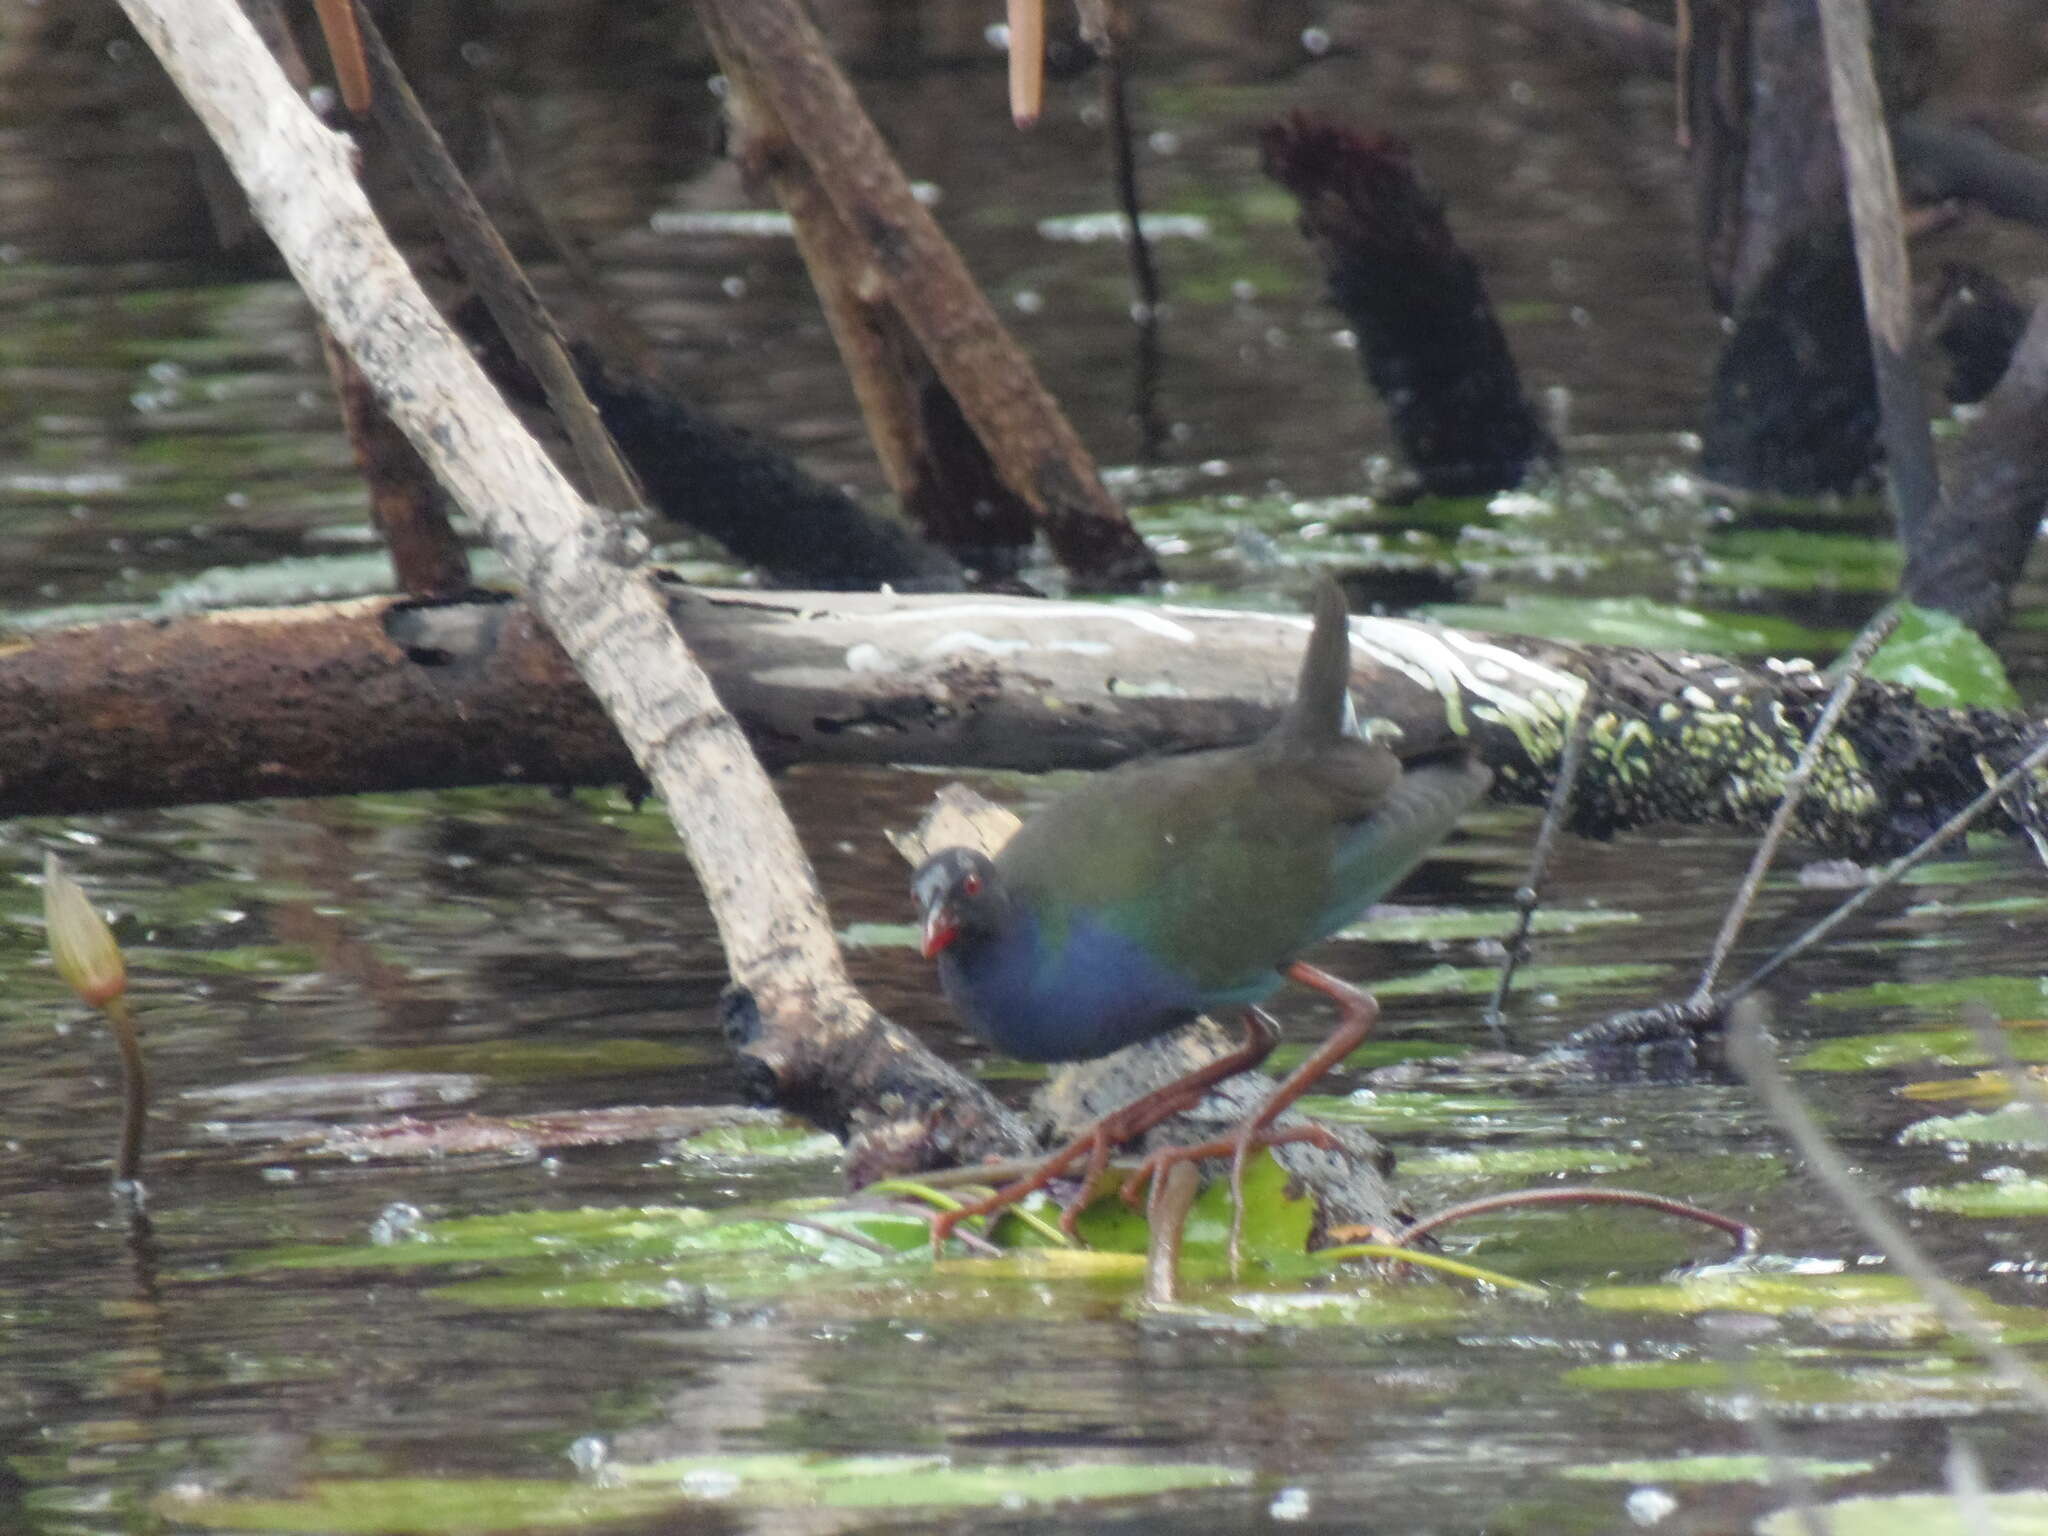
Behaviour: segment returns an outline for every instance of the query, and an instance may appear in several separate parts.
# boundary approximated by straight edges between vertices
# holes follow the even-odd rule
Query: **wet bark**
[[[1914,573],[1914,600],[1952,612],[1983,634],[1996,634],[2008,615],[2011,592],[2037,539],[2044,515],[2048,515],[2048,307],[2037,307],[2002,378],[1983,402],[1982,413],[1957,446],[1949,479],[1954,488],[1930,517],[1921,567]]]
[[[1080,586],[1129,588],[1158,574],[1151,552],[1103,487],[1086,450],[970,277],[957,251],[912,194],[909,184],[813,27],[790,0],[714,0],[720,25],[749,64],[781,123],[862,248],[863,254],[1013,491],[1028,501],[1056,556]]]
[[[1718,483],[1754,490],[1804,496],[1868,489],[1875,481],[1879,412],[1853,246],[1846,217],[1785,240],[1735,312],[1733,332],[1716,360],[1702,433],[1701,472]]]
[[[797,246],[825,314],[881,466],[907,518],[929,539],[989,581],[1015,577],[1037,533],[1030,504],[1010,489],[883,284],[862,240],[841,216],[770,104],[769,94],[709,8],[702,16],[727,82],[728,151],[750,180],[765,184],[792,221]]]
[[[1855,491],[1874,478],[1879,411],[1815,0],[1703,0],[1691,7],[1692,44],[1678,61],[1693,168],[1697,224],[1712,302],[1735,326],[1716,364],[1703,431],[1702,471],[1717,481],[1747,490],[1802,495]]]
[[[1518,486],[1532,466],[1555,457],[1556,450],[1523,393],[1516,365],[1485,290],[1479,266],[1452,233],[1441,200],[1420,181],[1408,146],[1394,137],[1369,137],[1299,112],[1267,126],[1260,135],[1265,170],[1298,200],[1301,226],[1323,265],[1332,300],[1355,332],[1368,381],[1386,405],[1402,454],[1429,495],[1476,495]]]
[[[467,553],[449,521],[446,497],[427,465],[379,404],[368,380],[322,327],[320,338],[350,444],[369,493],[370,520],[389,553],[397,581],[409,598],[432,601],[458,598],[474,590]]]
[[[149,805],[510,782],[578,784],[635,783],[635,763],[532,612],[513,600],[427,606],[373,598],[361,602],[112,624],[36,635],[0,653],[0,815],[72,814]],[[1136,755],[1246,741],[1267,727],[1291,686],[1305,619],[1175,608],[1137,609],[985,597],[711,591],[668,587],[667,611],[763,758],[779,766],[801,761],[1031,769],[1107,766]],[[1496,773],[1500,797],[1530,803],[1543,796],[1582,688],[1599,695],[1576,828],[1601,837],[1656,822],[1760,827],[1828,688],[1806,663],[1745,665],[1703,656],[1477,636],[1410,621],[1354,618],[1354,694],[1361,712],[1395,721],[1418,746],[1467,728]],[[1803,813],[1801,832],[1818,850],[1861,857],[1901,849],[1983,787],[1983,766],[2013,762],[2038,725],[2022,713],[1928,709],[1897,688],[1871,683],[1861,689]]]
[[[950,554],[924,541],[906,522],[862,506],[840,490],[817,479],[760,435],[727,424],[691,404],[664,380],[603,360],[589,345],[573,347],[579,375],[658,512],[718,540],[729,552],[775,585],[843,590],[951,591],[966,586],[966,575]]]

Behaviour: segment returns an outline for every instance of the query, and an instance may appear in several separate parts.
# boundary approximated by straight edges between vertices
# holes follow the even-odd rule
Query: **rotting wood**
[[[1103,485],[1082,443],[968,273],[958,252],[923,207],[813,26],[792,0],[702,0],[749,62],[774,110],[848,227],[858,237],[875,272],[1011,488],[1030,503],[1053,551],[1078,586],[1128,589],[1157,574],[1157,562]]]
[[[348,144],[313,117],[232,0],[123,0],[123,7],[215,140],[309,300],[377,389],[380,401],[525,584],[529,598],[662,795],[709,903],[731,974],[727,1026],[745,1065],[783,1103],[854,1141],[853,1159],[882,1146],[914,1167],[1018,1150],[1022,1127],[988,1092],[879,1015],[850,984],[812,869],[760,765],[676,631],[645,560],[645,543],[585,503],[490,387],[480,367],[436,312],[377,221],[353,175]],[[202,701],[184,701],[206,727]]]
[[[879,463],[906,516],[927,538],[956,555],[986,580],[1015,577],[1037,533],[1031,505],[1009,488],[888,293],[864,243],[839,213],[804,157],[797,152],[747,58],[726,33],[713,7],[701,18],[727,81],[728,153],[749,180],[763,183],[791,220],[794,238],[845,367]]]
[[[577,375],[559,329],[446,148],[361,0],[353,0],[352,8],[375,91],[375,121],[413,179],[453,257],[488,307],[514,350],[544,389],[552,411],[569,439],[590,492],[600,505],[616,513],[640,507],[645,498]]]
[[[154,804],[504,782],[616,783],[633,775],[632,761],[525,605],[511,601],[427,606],[371,598],[351,603],[152,620],[42,633],[0,653],[0,815],[75,813]],[[1298,616],[955,596],[747,592],[667,587],[668,612],[763,756],[781,766],[804,761],[1036,769],[1106,766],[1136,755],[1245,741],[1268,726],[1293,677],[1306,621]],[[1467,634],[1415,621],[1353,618],[1355,702],[1421,742],[1469,726],[1508,800],[1541,800],[1587,677],[1600,697],[1574,827],[1603,835],[1658,821],[1761,827],[1828,693],[1827,679],[1806,663],[1743,664],[1706,656]],[[1898,688],[1872,683],[1860,691],[1797,827],[1811,847],[1858,856],[1897,850],[1983,787],[1979,758],[1998,767],[2015,759],[2037,725],[2022,713],[1928,709]]]
[[[1995,635],[2007,618],[2011,592],[2038,537],[2044,513],[2048,513],[2048,305],[2037,307],[2000,381],[1983,402],[1981,413],[1957,446],[1949,476],[1953,489],[1934,509],[1923,539],[1923,564],[1916,573],[1918,601],[1950,611],[1984,635]]]
[[[411,599],[433,601],[462,597],[474,589],[468,556],[448,517],[445,496],[421,457],[379,404],[360,370],[321,326],[320,339],[349,441],[368,491],[370,519],[390,556],[397,583]]]
[[[389,554],[399,587],[411,598],[430,601],[461,597],[473,589],[469,559],[447,516],[446,498],[423,460],[378,403],[366,377],[317,321],[315,327],[349,441],[368,491],[370,517]],[[361,113],[370,102],[367,72],[350,0],[323,0],[319,16],[349,109]],[[313,88],[313,73],[277,0],[242,0],[243,8],[295,89],[305,96]],[[348,81],[353,77],[360,88],[352,95]],[[232,194],[242,203],[239,187]]]

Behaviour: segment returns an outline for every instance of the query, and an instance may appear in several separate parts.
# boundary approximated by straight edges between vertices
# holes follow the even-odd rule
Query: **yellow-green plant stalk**
[[[105,1013],[112,1027],[123,1067],[124,1112],[115,1166],[115,1181],[118,1186],[134,1186],[138,1178],[149,1091],[138,1029],[128,1002],[125,962],[111,930],[80,886],[66,874],[56,855],[46,851],[43,888],[46,928],[53,960],[60,975],[83,1000]]]

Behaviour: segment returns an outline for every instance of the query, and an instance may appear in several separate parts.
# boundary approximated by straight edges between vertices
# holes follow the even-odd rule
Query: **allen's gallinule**
[[[963,848],[940,850],[916,871],[912,889],[923,915],[923,954],[937,959],[942,988],[977,1035],[1011,1056],[1042,1062],[1098,1058],[1220,1008],[1243,1007],[1246,1033],[1241,1047],[1105,1117],[1026,1177],[933,1222],[936,1244],[963,1218],[999,1211],[1088,1157],[1083,1197],[1113,1149],[1199,1102],[1210,1086],[1259,1064],[1278,1042],[1278,1026],[1255,1005],[1291,978],[1332,998],[1341,1013],[1337,1029],[1227,1141],[1154,1154],[1126,1188],[1189,1156],[1232,1154],[1234,1184],[1252,1147],[1304,1140],[1337,1145],[1321,1127],[1273,1128],[1276,1117],[1364,1038],[1378,1012],[1372,998],[1296,958],[1393,887],[1486,789],[1491,774],[1463,745],[1439,746],[1408,756],[1356,729],[1349,699],[1349,630],[1342,591],[1327,575],[1316,593],[1314,625],[1293,703],[1265,738],[1249,745],[1142,762],[1105,774],[1038,811],[993,859]],[[1070,1231],[1079,1201],[1062,1218]]]

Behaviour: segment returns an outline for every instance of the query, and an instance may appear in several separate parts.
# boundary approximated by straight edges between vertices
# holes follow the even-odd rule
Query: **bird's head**
[[[960,938],[995,931],[1001,909],[1000,876],[989,857],[967,848],[950,848],[937,853],[920,866],[912,879],[912,892],[923,918],[922,952],[928,960],[935,957]]]

